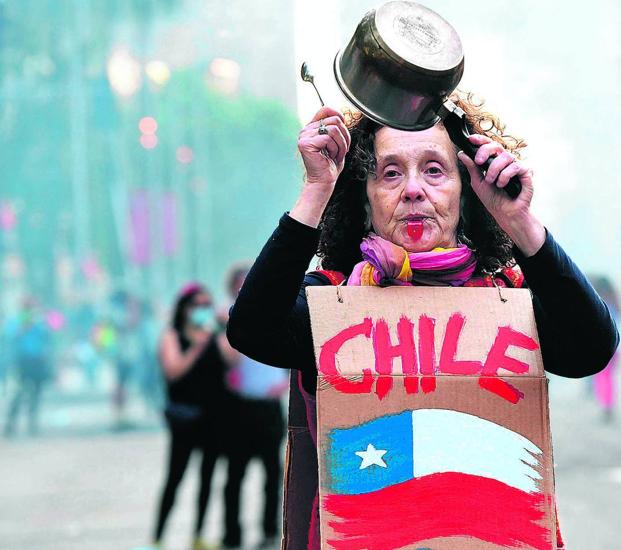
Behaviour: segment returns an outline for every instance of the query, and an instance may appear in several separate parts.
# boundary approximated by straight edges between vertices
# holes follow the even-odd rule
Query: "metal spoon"
[[[314,83],[314,76],[309,72],[307,63],[303,61],[301,68],[301,76],[302,80],[306,82],[310,82],[314,88],[317,94],[322,106],[325,106],[324,102],[317,88]]]

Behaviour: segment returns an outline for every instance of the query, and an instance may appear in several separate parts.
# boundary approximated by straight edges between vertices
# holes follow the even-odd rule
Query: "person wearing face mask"
[[[227,417],[224,378],[226,364],[221,347],[227,345],[216,330],[215,315],[210,293],[200,283],[188,283],[179,293],[172,317],[171,324],[163,333],[159,348],[159,359],[166,382],[168,401],[165,411],[166,422],[170,433],[170,443],[167,476],[161,496],[153,540],[155,549],[160,547],[166,523],[173,506],[177,488],[184,474],[192,452],[197,449],[202,456],[194,535],[193,550],[205,550],[209,546],[200,538],[210,493],[211,478],[216,460],[223,450],[223,437],[227,427],[222,420]]]

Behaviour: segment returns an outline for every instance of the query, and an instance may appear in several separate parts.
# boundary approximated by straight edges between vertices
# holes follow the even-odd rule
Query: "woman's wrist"
[[[544,244],[546,237],[546,231],[544,226],[532,213],[528,212],[525,216],[511,220],[502,226],[505,231],[524,256],[528,258],[536,254]]]
[[[297,201],[292,210],[288,213],[290,217],[310,227],[317,228],[334,189],[334,185],[305,182]]]

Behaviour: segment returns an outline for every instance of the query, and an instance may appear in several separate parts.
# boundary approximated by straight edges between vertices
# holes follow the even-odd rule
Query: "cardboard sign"
[[[319,376],[317,389],[321,548],[347,549],[486,550],[505,548],[548,550],[555,548],[554,484],[547,387],[529,290],[484,288],[357,287],[309,287],[307,291]]]

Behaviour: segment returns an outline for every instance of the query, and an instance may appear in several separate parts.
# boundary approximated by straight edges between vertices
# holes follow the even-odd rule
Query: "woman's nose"
[[[402,193],[402,198],[403,202],[414,202],[424,200],[424,190],[420,178],[418,174],[413,174],[406,179],[404,187]]]

